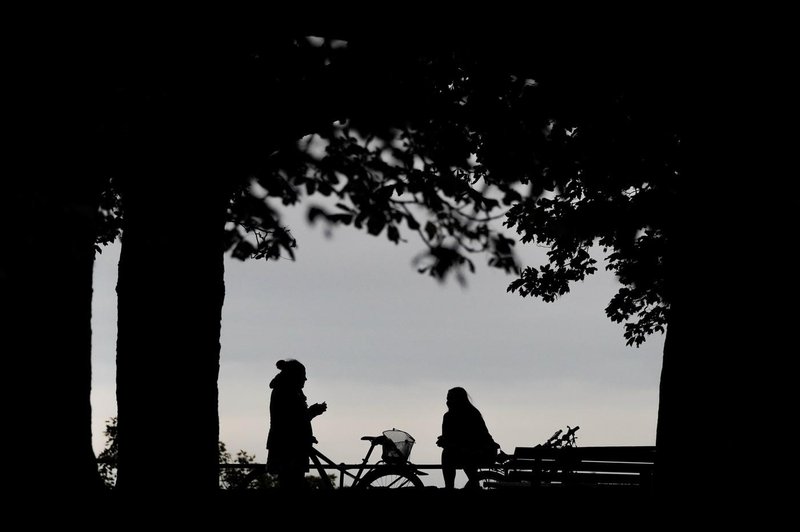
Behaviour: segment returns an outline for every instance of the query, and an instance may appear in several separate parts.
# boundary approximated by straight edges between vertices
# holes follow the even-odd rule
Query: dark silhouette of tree
[[[117,417],[107,420],[104,432],[106,439],[105,447],[97,457],[100,476],[106,489],[115,489],[119,456],[117,434]],[[183,475],[186,465],[183,460],[179,449],[175,449],[167,443],[167,449],[162,451],[162,457],[160,461],[150,465],[150,474],[153,482],[164,483],[180,486],[184,483]],[[255,465],[255,456],[250,454],[243,450],[239,450],[234,457],[228,450],[224,442],[218,441],[218,460],[220,464],[236,464],[242,466]],[[222,489],[236,489],[246,477],[249,471],[247,467],[240,468],[221,468],[219,482]],[[256,477],[249,482],[248,489],[267,489],[276,487],[276,479],[271,475],[265,473]],[[319,477],[308,476],[312,486],[318,485]]]
[[[534,165],[508,150],[503,165],[520,163],[519,176],[530,176],[530,190],[510,211],[506,224],[519,232],[523,240],[548,245],[549,264],[525,268],[508,290],[550,301],[568,292],[570,285],[597,270],[588,248],[597,244],[608,251],[606,268],[614,272],[622,285],[605,310],[612,320],[625,323],[627,343],[639,345],[650,333],[667,330],[659,402],[658,433],[658,484],[664,496],[698,497],[710,485],[726,495],[754,497],[754,487],[771,476],[770,466],[747,468],[730,467],[740,458],[742,441],[736,435],[755,432],[786,405],[784,385],[767,366],[754,360],[752,353],[779,352],[792,312],[763,312],[780,308],[782,298],[795,299],[797,288],[768,282],[747,289],[743,278],[767,280],[786,263],[793,230],[790,214],[797,205],[796,184],[777,180],[766,201],[755,199],[757,176],[774,171],[773,136],[749,132],[780,129],[769,114],[781,115],[768,95],[734,86],[735,72],[747,72],[748,78],[778,93],[771,65],[745,60],[745,50],[764,52],[764,42],[731,45],[719,54],[692,34],[682,42],[665,40],[663,49],[644,39],[638,49],[626,48],[612,59],[588,53],[588,62],[573,61],[568,69],[541,69],[541,65],[518,63],[537,84],[528,97],[518,100],[515,114],[522,124],[536,124],[537,112],[548,112],[543,143],[525,137],[525,129],[508,126],[509,134],[537,147],[527,153]],[[736,250],[759,241],[758,260],[737,264]],[[783,49],[778,45],[769,52],[779,59]],[[752,112],[758,101],[770,112]]]
[[[431,250],[420,269],[440,278],[452,269],[471,264],[464,254],[469,251],[489,251],[494,266],[513,271],[512,243],[490,228],[491,213],[500,202],[474,185],[469,162],[471,145],[450,115],[459,104],[438,96],[451,81],[418,50],[401,50],[393,41],[371,40],[344,52],[327,40],[271,41],[254,48],[191,49],[188,60],[182,50],[160,49],[146,61],[146,77],[124,72],[138,83],[127,82],[117,101],[115,159],[123,164],[113,172],[122,207],[122,239],[118,291],[117,393],[120,459],[118,488],[123,491],[153,490],[145,466],[158,458],[151,434],[172,431],[176,414],[182,418],[184,450],[197,478],[185,485],[200,490],[216,489],[216,447],[218,428],[216,383],[219,364],[219,326],[223,297],[223,252],[232,247],[234,255],[273,257],[292,248],[291,236],[279,225],[276,212],[247,189],[253,182],[288,205],[301,199],[300,191],[340,197],[340,214],[313,208],[309,217],[352,224],[378,236],[384,230],[395,243],[401,239],[398,224],[403,222],[425,240]],[[165,220],[185,220],[186,230],[178,233],[165,229]],[[326,157],[314,155],[314,139],[329,143]],[[232,111],[224,103],[243,94],[252,96]],[[382,96],[380,100],[351,96],[355,89]],[[254,245],[238,228],[262,235]],[[171,258],[185,249],[191,266]],[[428,215],[424,224],[416,219],[414,209]],[[177,62],[183,66],[176,74],[167,67]],[[403,145],[390,154],[392,142]],[[395,83],[398,67],[402,84]]]
[[[409,38],[397,33],[340,33],[312,42],[281,35],[234,42],[164,41],[110,41],[80,58],[84,83],[47,106],[81,128],[61,128],[65,156],[58,167],[92,179],[40,181],[39,196],[15,189],[2,227],[13,228],[15,219],[28,219],[34,234],[48,230],[50,220],[26,218],[25,198],[48,197],[48,213],[63,209],[94,213],[114,195],[100,196],[100,185],[111,175],[121,199],[123,238],[119,283],[118,391],[121,487],[134,491],[152,488],[143,466],[157,457],[152,435],[171,432],[179,418],[187,459],[198,465],[188,486],[199,491],[217,488],[218,427],[216,382],[219,360],[219,319],[224,295],[222,253],[269,258],[291,250],[293,241],[266,197],[291,204],[312,193],[335,198],[336,206],[310,209],[309,219],[352,225],[400,243],[408,229],[428,245],[418,269],[437,278],[470,266],[470,251],[488,252],[493,266],[516,272],[511,240],[493,228],[492,221],[511,206],[509,222],[525,239],[551,245],[550,265],[523,270],[510,289],[552,300],[596,268],[586,249],[594,241],[611,250],[609,265],[624,285],[606,310],[613,319],[626,322],[626,338],[636,344],[668,324],[659,416],[659,459],[676,478],[709,465],[686,434],[703,433],[711,416],[722,413],[723,426],[754,426],[758,417],[748,415],[762,386],[740,393],[749,358],[729,355],[745,345],[752,353],[764,348],[754,305],[736,305],[733,275],[720,254],[748,236],[764,238],[775,262],[784,254],[784,228],[793,226],[782,203],[750,202],[750,217],[740,216],[741,192],[737,185],[764,168],[739,164],[728,147],[754,147],[735,133],[757,125],[753,117],[732,118],[728,111],[736,97],[726,92],[734,67],[721,65],[693,40],[681,47],[636,47],[548,41],[548,36],[499,39]],[[88,335],[92,238],[88,235],[113,235],[116,221],[109,215],[110,225],[61,224],[59,273],[81,284],[54,277],[30,292],[45,272],[23,260],[3,261],[14,310],[8,319],[25,359],[49,358],[41,412],[64,396],[61,436],[76,448],[60,450],[77,471],[89,472]],[[51,338],[36,346],[36,298],[63,301],[66,344]],[[32,235],[25,240],[23,257],[41,251]],[[750,334],[734,340],[727,332],[732,325]],[[97,146],[95,158],[71,147]],[[72,66],[66,53],[52,64]],[[713,240],[698,228],[714,228]],[[722,307],[709,316],[710,301]]]
[[[116,483],[116,471],[118,463],[117,417],[113,417],[106,421],[106,426],[103,433],[106,437],[106,443],[104,449],[98,454],[97,459],[99,472],[105,488],[109,489],[113,489]]]
[[[249,472],[249,468],[223,468],[220,473],[220,487],[223,489],[237,489],[241,483],[245,480]],[[224,443],[220,442],[219,452],[220,452],[219,464],[225,464],[252,465],[255,461],[255,456],[250,454],[243,450],[237,452],[235,459],[227,449]],[[274,475],[270,475],[265,472],[249,481],[248,489],[267,489],[277,487],[277,480]]]
[[[428,42],[410,54],[427,66],[408,78],[430,82],[426,97],[413,99],[413,109],[402,109],[406,129],[382,132],[373,107],[364,121],[356,113],[346,125],[360,132],[361,144],[339,130],[325,137],[328,152],[313,165],[316,177],[353,159],[364,161],[359,167],[376,185],[367,202],[347,195],[352,187],[334,187],[334,194],[348,202],[333,213],[312,209],[310,218],[365,226],[373,234],[386,226],[389,239],[399,241],[404,199],[441,217],[424,188],[434,182],[438,193],[456,189],[457,202],[443,208],[455,221],[424,227],[434,266],[427,270],[437,276],[468,260],[463,253],[476,241],[480,250],[510,249],[511,241],[473,222],[509,208],[506,223],[527,241],[549,246],[548,265],[526,267],[508,290],[552,301],[597,269],[588,249],[596,244],[608,251],[606,268],[614,272],[622,285],[605,310],[611,320],[624,323],[627,343],[640,345],[650,333],[669,331],[665,347],[658,422],[658,483],[664,495],[699,494],[707,483],[690,481],[698,475],[728,495],[749,493],[747,484],[769,476],[768,466],[742,471],[729,466],[738,456],[741,443],[735,437],[716,443],[708,453],[698,452],[698,437],[713,431],[753,431],[786,402],[775,374],[741,353],[778,352],[792,313],[764,316],[763,308],[780,308],[782,296],[796,297],[796,289],[768,284],[753,291],[741,288],[741,270],[731,264],[731,251],[746,242],[760,241],[769,252],[747,267],[757,279],[771,278],[769,272],[791,262],[786,252],[792,233],[791,213],[797,205],[796,185],[781,182],[768,201],[744,201],[743,193],[754,188],[754,177],[773,167],[769,146],[774,136],[753,137],[746,132],[760,131],[759,120],[778,129],[766,113],[735,112],[746,98],[759,98],[731,85],[739,68],[766,84],[776,81],[767,65],[741,60],[744,49],[764,50],[761,43],[733,47],[720,56],[693,33],[680,42],[660,34],[638,40],[638,47],[612,41],[590,50],[580,38],[572,50],[511,37],[490,42]],[[415,172],[407,165],[386,163],[386,146],[395,147],[399,140],[406,150],[390,150],[398,162],[420,150],[435,154],[436,163]],[[477,197],[465,184],[479,182],[495,189],[495,195]],[[496,265],[515,270],[511,255],[491,257]],[[480,215],[471,217],[452,207],[462,205]],[[381,197],[382,186],[394,187]],[[467,162],[474,153],[478,164]]]
[[[19,195],[13,192],[3,200],[3,227],[11,232],[3,240],[5,248],[0,280],[2,284],[4,352],[11,360],[15,383],[8,384],[18,408],[13,414],[8,437],[25,440],[25,445],[34,457],[66,458],[59,472],[77,489],[95,490],[99,484],[91,442],[90,366],[91,352],[91,287],[94,247],[93,217],[99,192],[91,181],[81,191],[45,180],[26,187]],[[20,470],[20,489],[36,489],[39,482]]]
[[[17,39],[19,47],[8,59],[9,99],[12,103],[7,122],[10,139],[6,145],[9,163],[0,197],[0,226],[2,246],[0,265],[0,299],[2,307],[3,353],[9,361],[10,416],[7,437],[23,443],[29,454],[58,464],[58,474],[51,487],[58,492],[67,488],[75,492],[97,491],[101,487],[91,443],[91,326],[92,273],[100,202],[105,179],[102,173],[104,158],[101,124],[102,91],[91,85],[64,83],[70,77],[81,78],[89,74],[88,64],[71,56],[69,47],[52,48],[34,32]],[[42,489],[41,480],[16,461],[12,468],[20,492],[26,493]]]
[[[123,89],[116,92],[115,160],[121,164],[114,172],[124,214],[118,288],[119,319],[117,357],[117,395],[120,447],[119,490],[126,491],[152,490],[145,467],[157,457],[157,449],[152,448],[152,434],[171,431],[176,414],[183,419],[186,460],[199,465],[190,472],[197,477],[186,483],[187,488],[205,491],[216,489],[218,424],[216,383],[219,365],[219,333],[223,297],[223,252],[231,246],[237,255],[250,251],[235,229],[240,225],[265,237],[253,251],[268,258],[294,244],[267,206],[236,201],[234,210],[230,202],[254,174],[271,171],[266,156],[287,143],[293,144],[307,129],[333,121],[327,99],[337,91],[332,83],[316,88],[326,58],[305,40],[281,36],[251,43],[215,43],[207,45],[132,47],[119,72]],[[165,228],[165,220],[182,220],[187,226],[178,234]],[[178,253],[190,258],[189,266],[171,258]]]

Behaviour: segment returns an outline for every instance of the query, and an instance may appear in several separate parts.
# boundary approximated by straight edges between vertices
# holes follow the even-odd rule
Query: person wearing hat
[[[280,371],[270,382],[271,393],[270,398],[270,426],[266,445],[268,452],[266,472],[277,475],[279,488],[298,489],[306,486],[305,473],[309,471],[309,459],[312,446],[316,441],[313,435],[311,420],[327,410],[327,403],[318,403],[308,406],[303,390],[306,380],[306,370],[303,364],[293,358],[277,361],[276,366]]]

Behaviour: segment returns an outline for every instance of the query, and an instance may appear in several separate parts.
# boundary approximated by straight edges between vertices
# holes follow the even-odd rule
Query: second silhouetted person
[[[443,417],[442,434],[437,441],[437,445],[443,448],[442,455],[442,465],[445,487],[450,489],[454,488],[456,469],[463,469],[469,480],[465,487],[478,487],[476,476],[478,468],[492,465],[497,455],[499,447],[490,434],[481,413],[472,403],[465,389],[457,386],[448,391],[446,402],[448,410]]]

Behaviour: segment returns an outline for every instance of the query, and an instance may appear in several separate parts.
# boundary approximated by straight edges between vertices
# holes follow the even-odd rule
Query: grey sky
[[[428,276],[418,274],[410,263],[422,246],[409,235],[409,243],[395,246],[382,235],[378,238],[344,227],[326,239],[321,227],[308,227],[299,208],[287,212],[286,220],[298,241],[297,260],[275,262],[226,260],[226,299],[223,314],[220,395],[221,438],[232,452],[244,449],[264,462],[268,415],[268,383],[276,372],[275,363],[279,358],[294,357],[306,364],[309,379],[305,390],[310,403],[328,401],[328,411],[313,422],[319,449],[336,462],[358,462],[368,446],[358,438],[395,427],[410,432],[417,441],[410,458],[417,463],[439,463],[440,452],[434,443],[440,431],[446,391],[453,386],[464,386],[483,415],[492,434],[504,450],[542,442],[557,429],[579,424],[578,445],[654,445],[663,336],[653,336],[639,349],[625,346],[622,327],[605,318],[604,308],[619,286],[615,278],[602,269],[556,302],[549,304],[505,292],[512,277],[484,266],[484,257],[475,257],[478,273],[469,277],[466,289],[451,281],[442,286]],[[115,415],[114,372],[116,321],[115,287],[119,245],[115,243],[99,256],[95,267],[93,373],[94,444],[97,452],[103,447],[104,420]],[[517,249],[527,264],[539,264],[546,251],[531,245]],[[176,434],[160,435],[166,452]]]

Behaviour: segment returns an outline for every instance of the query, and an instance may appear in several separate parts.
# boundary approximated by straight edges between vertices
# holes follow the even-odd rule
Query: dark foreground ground
[[[107,494],[92,500],[71,500],[68,493],[33,511],[27,511],[26,529],[40,529],[35,525],[58,523],[59,529],[74,524],[92,525],[88,529],[192,530],[355,530],[369,532],[417,530],[533,530],[538,529],[585,530],[655,530],[704,526],[715,530],[723,526],[757,524],[761,530],[774,521],[772,512],[755,505],[715,498],[713,489],[698,497],[661,501],[646,493],[634,490],[595,489],[454,491],[432,488],[416,490],[358,491],[353,490],[315,491],[294,495],[273,491],[234,493],[224,492],[204,497],[178,493],[148,497],[124,498],[116,494]]]

